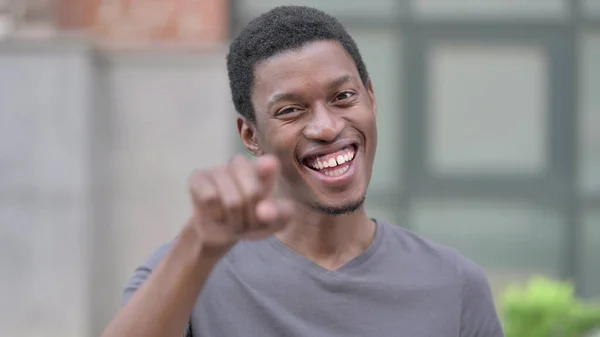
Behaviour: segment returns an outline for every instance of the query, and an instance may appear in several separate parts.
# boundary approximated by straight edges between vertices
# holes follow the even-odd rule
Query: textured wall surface
[[[0,173],[0,278],[3,284],[0,288],[0,336],[85,336],[89,315],[89,234],[91,229],[90,176],[89,157],[91,105],[91,67],[88,49],[83,45],[62,43],[50,49],[39,45],[15,44],[3,45],[0,51]]]
[[[228,160],[234,150],[235,116],[229,100],[223,52],[198,54],[172,52],[98,53],[81,41],[50,41],[46,43],[5,42],[0,45],[0,230],[0,336],[84,337],[97,335],[118,307],[123,286],[135,267],[159,245],[172,239],[188,216],[187,179],[192,170]]]
[[[138,264],[144,261],[158,245],[172,239],[187,219],[190,210],[187,187],[188,177],[195,168],[203,168],[227,161],[234,149],[235,115],[231,106],[223,52],[207,55],[121,53],[100,61],[103,89],[97,89],[105,95],[98,102],[99,129],[106,131],[98,132],[98,145],[105,148],[94,151],[107,157],[94,159],[102,188],[95,189],[98,208],[107,208],[97,212],[96,227],[97,285],[93,288],[97,302],[108,301],[97,307],[104,312],[96,314],[98,324],[103,324],[112,313],[111,306],[118,302],[122,287]]]

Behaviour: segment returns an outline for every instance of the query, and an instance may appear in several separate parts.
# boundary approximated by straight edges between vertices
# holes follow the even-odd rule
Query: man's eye
[[[276,114],[279,115],[283,115],[293,113],[299,111],[300,109],[296,107],[289,107],[281,110]]]
[[[354,96],[355,94],[352,92],[348,91],[340,93],[336,97],[336,101],[341,101],[346,100]]]

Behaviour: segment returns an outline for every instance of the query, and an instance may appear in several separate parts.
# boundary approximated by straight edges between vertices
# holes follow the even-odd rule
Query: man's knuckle
[[[254,184],[247,187],[247,189],[246,194],[247,198],[250,202],[254,202],[259,200],[261,197],[262,193],[261,188],[257,185],[259,184]]]
[[[238,212],[243,209],[244,205],[243,201],[237,198],[232,198],[225,201],[224,202],[224,207],[226,208],[228,212]]]
[[[207,179],[207,172],[203,170],[196,170],[190,175],[189,182],[191,188],[195,188],[202,185],[206,183]]]

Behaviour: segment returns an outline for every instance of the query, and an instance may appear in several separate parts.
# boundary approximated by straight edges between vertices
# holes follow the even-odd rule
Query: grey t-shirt
[[[246,241],[238,243],[216,266],[206,283],[192,313],[189,327],[194,337],[234,336],[283,337],[289,336],[332,337],[366,336],[371,337],[504,337],[494,305],[488,281],[478,266],[452,249],[431,242],[405,229],[378,220],[374,242],[365,252],[337,270],[329,271],[293,251],[275,237],[259,241]],[[170,245],[164,245],[148,261],[136,270],[124,293],[125,303],[170,250]]]

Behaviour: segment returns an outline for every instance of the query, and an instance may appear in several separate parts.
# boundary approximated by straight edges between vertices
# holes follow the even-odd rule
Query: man
[[[104,332],[104,337],[177,337],[185,331],[194,336],[254,336],[259,337],[314,336],[503,337],[487,279],[479,267],[453,250],[428,241],[400,227],[369,218],[364,207],[365,196],[371,176],[377,141],[375,93],[365,66],[355,43],[338,21],[323,12],[307,7],[285,6],[275,8],[252,21],[230,46],[227,64],[233,100],[239,115],[237,125],[240,137],[247,150],[258,158],[255,162],[238,155],[225,166],[195,173],[190,181],[194,213],[175,241],[159,249],[145,264],[138,268],[126,288],[123,307]]]

